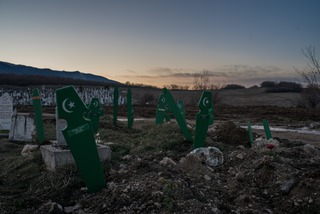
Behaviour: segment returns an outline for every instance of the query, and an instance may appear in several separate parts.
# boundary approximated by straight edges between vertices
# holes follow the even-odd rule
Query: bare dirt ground
[[[24,143],[16,143],[0,138],[0,213],[139,213],[257,213],[320,213],[320,135],[298,134],[291,132],[272,132],[274,138],[280,143],[275,149],[249,147],[247,131],[239,126],[245,126],[249,121],[256,125],[262,125],[262,119],[267,118],[271,127],[283,127],[293,129],[304,127],[320,131],[320,114],[318,110],[296,107],[266,106],[240,106],[220,104],[215,107],[215,125],[209,128],[205,145],[219,148],[224,156],[224,164],[212,168],[202,161],[189,154],[193,149],[192,143],[185,140],[178,126],[174,121],[158,126],[154,125],[155,105],[134,106],[135,118],[150,118],[144,121],[135,121],[133,129],[128,129],[125,122],[119,122],[118,126],[112,126],[112,107],[105,108],[105,114],[100,123],[100,139],[111,147],[113,154],[111,162],[103,163],[107,186],[98,193],[88,193],[82,180],[75,167],[70,166],[53,172],[46,170],[38,150],[23,158],[20,153]],[[194,120],[199,108],[189,105],[186,110],[190,130],[194,135]],[[265,137],[262,130],[254,130],[254,138]],[[46,120],[47,129],[54,127],[54,121]],[[127,114],[123,106],[118,114],[123,117]],[[45,108],[44,113],[53,113],[53,108]],[[31,110],[24,107],[24,111]]]

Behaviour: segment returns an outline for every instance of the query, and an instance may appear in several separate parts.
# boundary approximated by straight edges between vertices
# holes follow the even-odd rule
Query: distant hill
[[[85,73],[82,73],[78,71],[63,71],[53,70],[46,68],[42,69],[24,65],[18,65],[6,62],[0,61],[0,74],[2,78],[1,84],[6,84],[4,83],[10,84],[12,81],[12,79],[20,80],[25,77],[29,82],[30,80],[33,84],[32,78],[29,77],[40,77],[41,82],[44,82],[40,84],[52,84],[55,79],[57,82],[56,84],[66,83],[68,84],[77,83],[95,85],[93,84],[102,85],[122,85],[118,82],[101,76]],[[5,77],[8,82],[3,82]],[[39,79],[36,81],[36,82],[40,82]]]

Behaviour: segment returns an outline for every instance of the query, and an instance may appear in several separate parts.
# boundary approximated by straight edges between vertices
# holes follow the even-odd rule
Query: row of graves
[[[75,87],[78,94],[84,103],[89,103],[93,97],[97,98],[101,105],[109,106],[113,105],[114,88],[98,87]],[[32,105],[33,102],[32,97],[33,89],[29,87],[25,88],[0,88],[0,96],[4,94],[8,94],[12,98],[12,102],[14,106],[19,105]],[[43,85],[43,86],[39,87],[39,91],[41,98],[41,106],[56,106],[56,94],[54,88]],[[126,102],[126,97],[119,93],[119,100],[118,98],[119,105],[124,105]]]
[[[35,139],[39,145],[35,145],[31,148],[40,148],[43,160],[48,169],[54,170],[64,165],[75,163],[81,176],[86,184],[89,192],[97,192],[106,186],[104,175],[100,162],[111,159],[111,151],[109,147],[99,143],[97,136],[100,118],[103,114],[102,105],[98,97],[93,97],[87,106],[76,89],[72,86],[60,88],[55,91],[56,103],[56,122],[57,140],[48,145],[43,145],[45,133],[43,128],[42,107],[42,98],[37,88],[34,89],[31,96],[34,108],[34,116],[18,113],[13,111],[13,99],[8,93],[4,93],[0,98],[0,129],[2,135],[8,135],[10,140],[15,141],[31,141]],[[184,102],[181,99],[176,102],[170,92],[165,87],[158,99],[156,110],[156,115],[155,124],[161,124],[165,121],[170,121],[170,113],[174,116],[186,140],[193,143],[194,150],[191,152],[205,157],[207,162],[209,162],[215,166],[223,163],[223,155],[216,147],[206,147],[205,142],[209,126],[213,125],[214,119],[214,108],[211,91],[203,91],[202,95],[199,101],[199,111],[196,116],[196,122],[195,133],[194,137],[188,128],[186,121],[186,114]],[[128,128],[132,128],[134,123],[131,89],[128,89],[126,99]],[[119,90],[116,86],[113,91],[113,124],[117,126],[118,105],[121,104],[119,94]],[[268,123],[265,119],[263,122],[267,140],[272,139]],[[253,144],[252,132],[250,122],[248,128],[248,132],[251,145]],[[268,148],[271,149],[276,145],[268,143]],[[33,138],[31,133],[36,133],[36,138]]]

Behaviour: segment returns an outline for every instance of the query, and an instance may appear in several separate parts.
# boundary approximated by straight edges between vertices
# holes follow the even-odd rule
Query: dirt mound
[[[230,121],[228,121],[218,126],[216,132],[218,142],[219,141],[226,144],[231,145],[237,146],[238,145],[243,145],[247,147],[249,147],[250,146],[248,133],[247,130],[244,129],[238,126],[234,123]]]
[[[218,127],[211,127],[206,140],[207,147],[216,147],[223,153],[224,163],[215,167],[211,167],[195,158],[189,158],[188,154],[194,149],[192,143],[185,141],[182,133],[177,124],[173,122],[157,126],[151,121],[136,121],[133,129],[126,128],[126,123],[119,123],[117,127],[113,127],[111,119],[102,118],[103,122],[100,131],[101,142],[108,142],[113,152],[111,162],[103,164],[107,186],[98,193],[88,193],[82,180],[75,167],[68,167],[52,172],[46,170],[38,151],[27,157],[21,156],[22,144],[12,143],[0,138],[0,214],[15,213],[141,213],[257,213],[320,213],[320,151],[318,147],[298,141],[275,138],[279,143],[275,148],[269,149],[265,146],[249,148],[247,132],[231,122],[223,123]]]

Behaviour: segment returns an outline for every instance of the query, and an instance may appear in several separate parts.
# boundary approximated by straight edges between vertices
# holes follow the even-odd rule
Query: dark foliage
[[[301,84],[293,82],[287,82],[281,81],[283,82],[275,83],[276,84],[272,87],[267,87],[265,91],[269,93],[273,93],[288,92],[295,92],[297,93],[302,92],[303,88],[302,88]]]
[[[302,96],[306,102],[307,106],[313,108],[317,107],[320,103],[320,89],[315,87],[308,86],[307,88],[303,90]]]
[[[270,88],[275,87],[276,83],[277,82],[271,81],[265,81],[261,83],[261,88],[269,88],[272,87]]]
[[[245,89],[245,86],[237,84],[229,84],[225,86],[221,89]]]

